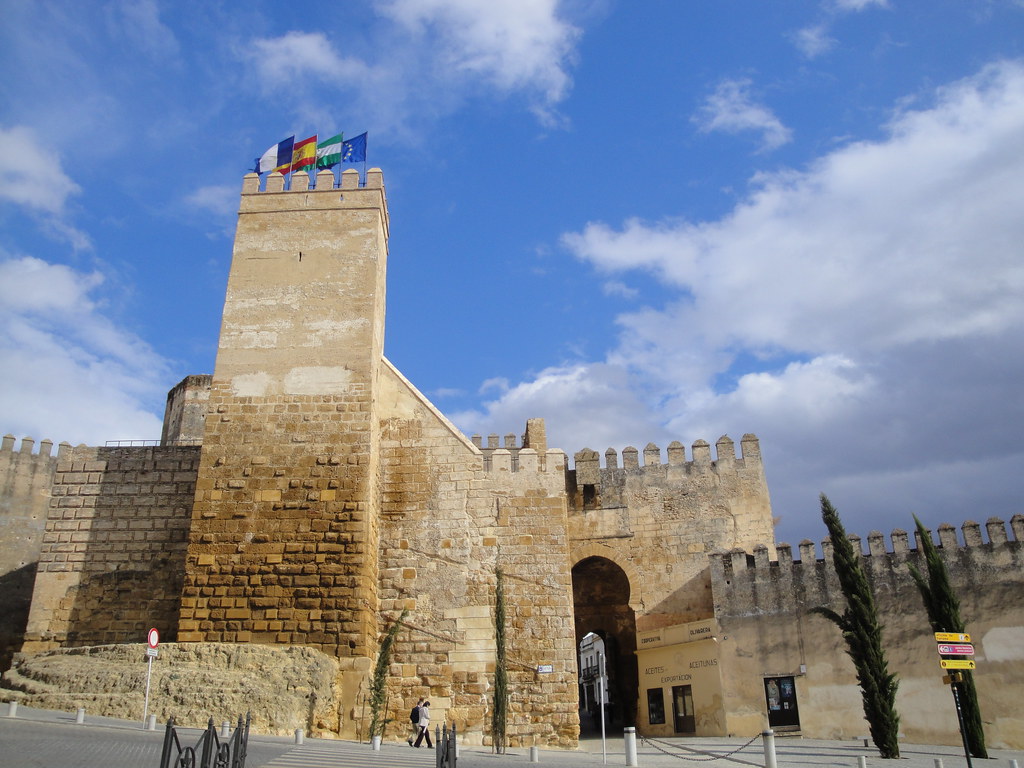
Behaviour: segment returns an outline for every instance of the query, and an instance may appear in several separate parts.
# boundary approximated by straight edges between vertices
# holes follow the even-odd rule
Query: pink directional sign
[[[938,644],[937,650],[940,655],[962,655],[969,656],[974,654],[974,647],[970,644]]]

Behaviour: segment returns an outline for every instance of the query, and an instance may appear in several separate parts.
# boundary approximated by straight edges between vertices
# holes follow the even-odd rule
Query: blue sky
[[[3,0],[0,68],[0,432],[75,443],[158,438],[166,391],[187,374],[212,372],[241,177],[268,146],[286,136],[369,133],[368,165],[383,168],[391,214],[386,355],[466,433],[521,433],[527,417],[546,417],[550,444],[566,450],[638,447],[756,433],[760,438],[781,541],[822,538],[817,493],[828,492],[851,531],[910,529],[914,512],[931,526],[1022,513],[1022,332],[1024,328],[1024,4],[1018,0],[924,1],[712,2],[593,0],[385,0],[357,2],[59,2]]]

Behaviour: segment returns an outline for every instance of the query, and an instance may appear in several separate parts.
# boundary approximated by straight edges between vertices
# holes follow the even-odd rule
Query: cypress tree
[[[381,642],[375,667],[371,679],[369,692],[370,696],[371,719],[369,736],[382,736],[387,723],[386,714],[386,683],[389,670],[392,648],[396,637],[409,610],[403,610],[398,620],[389,628]]]
[[[910,572],[920,592],[933,632],[965,633],[965,625],[961,618],[959,600],[951,585],[947,568],[940,556],[929,532],[915,514],[914,519],[925,560],[927,579],[913,563],[909,565]],[[963,681],[959,684],[961,709],[964,722],[964,734],[970,754],[975,757],[988,758],[981,715],[972,674],[969,670],[962,670]]]
[[[490,733],[494,741],[494,750],[500,755],[505,755],[506,728],[508,720],[508,691],[509,685],[507,664],[505,654],[505,574],[499,566],[495,574],[496,579],[495,594],[495,706],[490,713]]]
[[[817,607],[811,611],[828,618],[838,626],[847,645],[847,652],[854,664],[858,682],[862,691],[863,709],[872,739],[883,759],[899,758],[898,732],[899,728],[899,716],[894,704],[898,683],[896,675],[888,672],[886,656],[882,643],[882,632],[872,591],[861,562],[861,554],[854,550],[837,512],[825,494],[820,494],[821,512],[833,546],[833,562],[846,602],[846,608],[841,615],[826,607]]]
[[[500,566],[496,571],[495,626],[496,655],[494,689],[494,702],[492,710],[492,737],[494,750],[499,754],[504,754],[506,745],[508,686],[505,635],[506,621],[504,590],[504,575]]]

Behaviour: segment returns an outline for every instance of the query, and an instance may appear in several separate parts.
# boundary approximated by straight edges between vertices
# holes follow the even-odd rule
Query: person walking
[[[425,701],[420,707],[420,715],[418,725],[420,730],[415,742],[412,746],[419,748],[421,743],[425,736],[427,748],[433,747],[429,731],[429,711],[430,701]]]
[[[421,714],[421,708],[424,702],[424,698],[420,697],[417,703],[410,712],[410,717],[412,732],[406,742],[412,747],[414,739],[419,735],[419,722]]]

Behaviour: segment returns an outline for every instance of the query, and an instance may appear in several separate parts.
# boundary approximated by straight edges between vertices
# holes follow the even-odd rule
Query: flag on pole
[[[319,169],[329,169],[341,162],[342,156],[343,133],[340,133],[322,142],[317,145],[316,152],[316,167]]]
[[[256,161],[255,172],[261,174],[276,171],[283,173],[287,173],[291,167],[294,142],[294,135],[272,146]]]
[[[342,143],[342,154],[341,161],[345,163],[366,162],[367,134],[366,132]]]
[[[291,170],[292,172],[315,167],[316,160],[317,134],[310,137],[294,144],[291,163]]]

